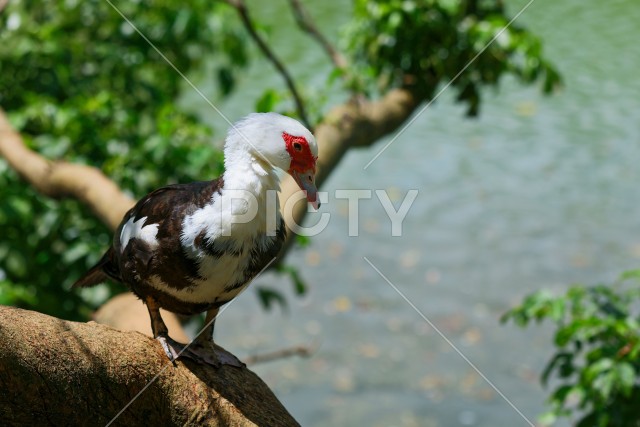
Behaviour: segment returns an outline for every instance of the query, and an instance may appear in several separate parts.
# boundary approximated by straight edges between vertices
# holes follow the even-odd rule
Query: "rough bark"
[[[117,418],[113,425],[284,426],[298,425],[265,384],[252,371],[227,366],[217,369],[187,361],[172,365],[167,359],[158,342],[137,332],[122,332],[94,322],[86,323],[69,322],[34,312],[8,307],[0,307],[0,419],[3,425],[106,425],[157,375],[156,380]]]

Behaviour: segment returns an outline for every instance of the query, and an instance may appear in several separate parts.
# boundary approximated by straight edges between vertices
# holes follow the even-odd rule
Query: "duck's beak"
[[[321,205],[318,199],[317,190],[315,183],[315,172],[310,169],[302,172],[296,171],[292,171],[291,174],[294,179],[299,186],[306,194],[307,199],[310,204],[314,207],[317,211]]]

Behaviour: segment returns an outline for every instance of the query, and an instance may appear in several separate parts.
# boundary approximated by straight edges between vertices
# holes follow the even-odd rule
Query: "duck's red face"
[[[306,192],[307,199],[316,210],[320,207],[320,203],[317,197],[317,189],[315,185],[315,179],[317,155],[314,155],[307,139],[301,136],[296,136],[283,132],[282,136],[285,143],[287,151],[291,158],[290,168],[287,172],[291,175],[302,190]]]

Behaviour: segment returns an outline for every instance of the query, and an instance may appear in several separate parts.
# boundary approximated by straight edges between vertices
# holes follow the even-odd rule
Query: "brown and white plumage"
[[[259,272],[276,257],[284,241],[286,231],[277,200],[279,181],[275,168],[286,170],[307,194],[307,199],[317,208],[317,191],[314,184],[317,148],[313,135],[297,121],[274,113],[250,114],[233,126],[227,137],[225,145],[225,170],[223,176],[217,180],[167,186],[153,191],[140,200],[124,217],[114,237],[113,244],[98,263],[75,283],[74,287],[91,286],[109,279],[124,283],[148,305],[154,334],[161,342],[168,356],[174,360],[182,347],[169,338],[158,309],[163,308],[180,314],[193,314],[208,311],[207,319],[214,319],[219,308],[239,294]],[[237,359],[219,349],[213,353],[212,325],[184,355],[216,365],[223,363],[239,365]]]

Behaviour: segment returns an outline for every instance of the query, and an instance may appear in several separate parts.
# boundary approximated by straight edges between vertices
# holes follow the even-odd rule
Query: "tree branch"
[[[289,72],[262,37],[258,33],[250,17],[249,12],[243,0],[224,0],[226,3],[235,8],[239,15],[243,24],[248,32],[262,52],[282,76],[293,97],[299,117],[306,127],[312,130],[313,128],[309,120],[306,112],[306,108],[303,101]]]
[[[131,293],[127,292],[113,297],[96,311],[92,317],[95,322],[123,331],[137,331],[149,337],[153,337],[148,312],[141,300]],[[251,365],[294,356],[309,357],[317,350],[319,346],[315,343],[309,346],[301,345],[281,349],[275,351],[255,354],[244,358],[244,363]],[[170,336],[177,341],[185,343],[191,340],[187,335],[182,326],[179,317],[174,313],[161,309],[161,315],[168,328]]]
[[[113,230],[117,228],[125,212],[134,205],[134,200],[122,192],[116,184],[97,169],[92,167],[60,161],[50,161],[26,147],[21,137],[11,126],[4,112],[0,108],[0,154],[18,174],[41,193],[53,198],[71,197],[80,201],[92,209],[95,214],[107,225]]]
[[[336,68],[343,70],[346,69],[348,64],[346,59],[328,40],[317,28],[299,0],[289,0],[290,5],[296,22],[301,29],[317,40],[330,58]]]
[[[251,370],[224,366],[218,369],[186,361],[171,365],[157,341],[136,332],[121,332],[100,324],[70,322],[26,310],[0,306],[0,417],[5,425],[105,425],[137,395],[154,377],[159,376],[118,418],[115,425],[191,425],[214,426],[228,425],[247,426],[298,426],[296,422],[264,383]]]
[[[299,345],[270,352],[256,354],[245,358],[244,361],[247,365],[252,365],[277,360],[294,356],[309,357],[316,351],[317,345],[308,346],[304,345]]]

